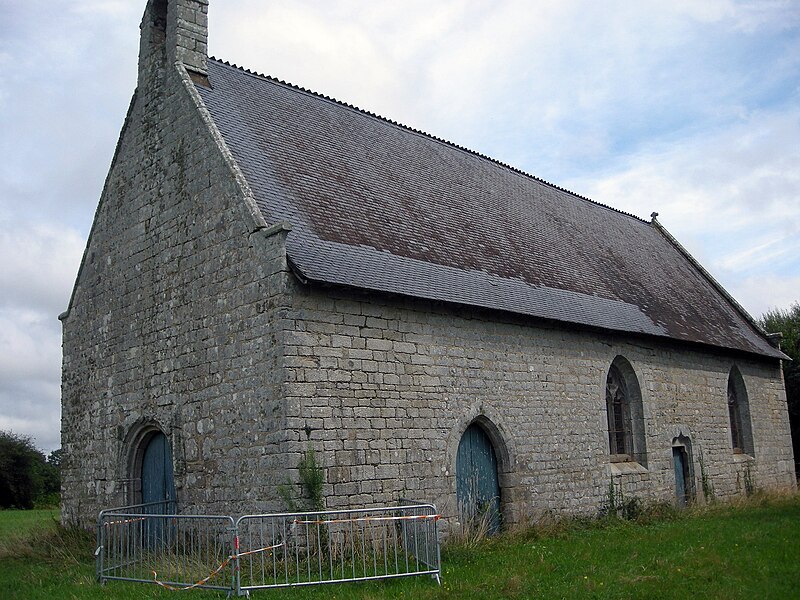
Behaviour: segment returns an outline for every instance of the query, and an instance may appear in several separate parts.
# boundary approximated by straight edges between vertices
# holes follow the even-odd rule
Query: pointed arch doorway
[[[497,455],[491,440],[486,432],[480,425],[473,423],[465,431],[459,443],[456,459],[456,490],[460,517],[464,523],[473,522],[479,519],[487,518],[488,533],[496,533],[500,527],[500,492]]]
[[[692,443],[689,437],[682,434],[673,439],[672,446],[673,466],[675,477],[675,493],[677,505],[682,508],[688,506],[693,502],[695,497],[693,461],[692,456]]]

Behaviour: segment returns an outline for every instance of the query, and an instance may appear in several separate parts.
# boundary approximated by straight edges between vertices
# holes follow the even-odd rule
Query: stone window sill
[[[610,467],[611,475],[620,475],[638,473],[648,473],[648,470],[644,466],[637,462],[629,460],[627,461],[616,461],[610,463]]]

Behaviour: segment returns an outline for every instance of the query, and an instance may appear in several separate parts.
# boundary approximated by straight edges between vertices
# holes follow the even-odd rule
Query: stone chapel
[[[63,521],[90,526],[102,508],[173,498],[181,512],[228,514],[283,509],[277,486],[296,480],[299,459],[311,446],[324,470],[326,504],[331,508],[389,505],[407,499],[434,501],[447,518],[467,518],[491,509],[494,528],[545,512],[597,514],[613,485],[627,497],[681,503],[745,493],[748,486],[771,488],[796,486],[781,363],[785,356],[753,319],[660,223],[617,211],[465,148],[325,96],[207,56],[207,0],[148,0],[142,23],[138,83],[114,154],[63,325]]]

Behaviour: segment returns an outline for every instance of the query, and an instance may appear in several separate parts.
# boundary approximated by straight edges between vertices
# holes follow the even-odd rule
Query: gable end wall
[[[101,509],[137,501],[131,463],[133,441],[139,428],[152,424],[163,430],[171,445],[178,501],[182,511],[230,512],[238,509],[233,501],[274,510],[275,485],[285,466],[279,447],[283,444],[285,416],[280,399],[282,327],[286,265],[283,229],[269,236],[254,222],[242,189],[196,105],[187,73],[179,66],[163,66],[155,59],[135,96],[99,206],[70,307],[63,324],[62,443],[64,448],[62,510],[64,521],[91,527]],[[250,481],[257,470],[262,476],[243,492],[239,482]]]

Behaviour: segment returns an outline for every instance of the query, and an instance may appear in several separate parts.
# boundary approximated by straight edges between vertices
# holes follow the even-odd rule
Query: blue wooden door
[[[141,478],[142,503],[163,502],[164,507],[156,507],[158,512],[168,512],[169,508],[166,503],[175,499],[175,494],[171,450],[166,436],[162,433],[158,432],[150,438],[143,454]]]
[[[159,432],[150,438],[145,448],[142,459],[141,479],[142,500],[143,504],[156,503],[149,506],[144,507],[144,512],[151,515],[168,514],[176,512],[174,504],[175,496],[171,451],[167,438],[163,433]],[[168,545],[168,539],[173,532],[168,518],[156,516],[150,516],[143,523],[143,534],[148,546],[154,548]]]
[[[496,455],[490,439],[486,433],[480,426],[473,424],[468,427],[460,440],[456,460],[456,476],[457,498],[462,519],[488,518],[489,533],[498,532],[500,525],[500,491]]]
[[[679,506],[684,507],[687,505],[688,495],[688,467],[685,450],[681,447],[673,447],[673,461],[676,484],[676,498]]]

